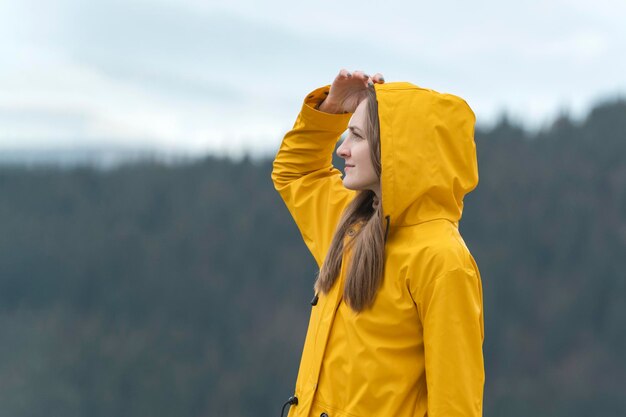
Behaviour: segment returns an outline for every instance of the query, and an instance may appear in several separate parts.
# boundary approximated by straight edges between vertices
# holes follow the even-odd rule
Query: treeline
[[[285,400],[292,394],[308,319],[316,266],[287,210],[271,182],[271,160],[235,162],[209,157],[196,163],[170,167],[154,162],[134,163],[105,172],[84,166],[69,169],[1,167],[0,177],[0,416],[194,416],[276,416]],[[492,129],[476,132],[480,178],[478,188],[466,198],[460,229],[481,270],[485,302],[485,416],[622,416],[626,410],[626,226],[626,101],[599,103],[579,125],[563,115],[549,128],[532,135],[505,118]]]

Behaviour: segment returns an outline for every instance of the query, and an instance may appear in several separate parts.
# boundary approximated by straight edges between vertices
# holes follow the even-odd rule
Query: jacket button
[[[323,411],[320,415],[320,417],[328,417],[328,414],[324,412]]]

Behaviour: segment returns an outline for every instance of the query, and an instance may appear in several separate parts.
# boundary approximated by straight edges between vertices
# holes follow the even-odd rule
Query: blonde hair
[[[325,259],[318,273],[314,288],[316,294],[320,292],[328,293],[339,275],[344,256],[345,249],[352,249],[343,292],[343,297],[347,304],[356,312],[360,312],[372,305],[383,277],[385,233],[382,216],[382,205],[373,190],[360,190],[345,209],[339,221]],[[370,149],[370,155],[377,177],[381,179],[380,134],[378,112],[378,106],[374,86],[367,88],[365,123],[365,133]],[[358,224],[362,225],[357,234],[348,239],[348,247],[344,248],[343,240],[348,230]]]

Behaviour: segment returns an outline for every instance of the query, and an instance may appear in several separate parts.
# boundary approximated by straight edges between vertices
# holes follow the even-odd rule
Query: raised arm
[[[359,103],[367,96],[367,86],[376,83],[385,83],[382,74],[378,73],[371,77],[362,71],[351,72],[345,69],[341,69],[331,85],[318,88],[307,95],[292,130],[285,135],[273,164],[272,179],[275,187],[282,197],[297,225],[307,246],[321,268],[343,210],[356,195],[356,191],[345,188],[341,177],[343,173],[332,166],[332,156],[335,146],[341,135],[347,128],[351,117]]]
[[[332,166],[332,156],[336,144],[347,127],[352,113],[332,114],[314,108],[325,99],[330,89],[330,84],[317,89],[308,94],[292,129],[284,137],[274,161],[271,177],[276,189],[280,194],[298,227],[307,246],[320,267],[327,252],[337,224],[343,210],[354,196],[356,192],[345,188],[342,182],[342,172]]]

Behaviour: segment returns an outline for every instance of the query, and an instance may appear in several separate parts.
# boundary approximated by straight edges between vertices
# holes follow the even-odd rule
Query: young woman
[[[272,180],[288,208],[320,269],[314,287],[311,315],[293,396],[283,406],[291,405],[288,417],[481,417],[485,376],[483,358],[484,324],[481,275],[475,262],[457,228],[462,214],[464,196],[478,185],[478,171],[474,138],[475,115],[464,99],[405,82],[384,83],[381,73],[371,77],[361,71],[350,72],[342,68],[332,84],[313,90],[305,99],[292,130],[285,135],[273,165]],[[335,152],[345,160],[345,177],[332,164],[332,151],[346,128],[349,134]]]

